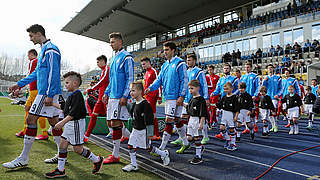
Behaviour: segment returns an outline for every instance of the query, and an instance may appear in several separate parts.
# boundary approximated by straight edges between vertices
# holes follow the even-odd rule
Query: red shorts
[[[101,116],[105,116],[106,114],[106,104],[103,103],[102,100],[98,100],[94,107],[93,112],[94,113],[95,113]]]
[[[147,101],[148,101],[152,108],[154,114],[155,112],[156,114],[156,104],[158,99],[158,95],[149,96],[151,95],[145,97]]]

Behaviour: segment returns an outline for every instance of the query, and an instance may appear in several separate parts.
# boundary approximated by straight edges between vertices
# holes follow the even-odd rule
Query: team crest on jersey
[[[173,64],[172,67],[173,69],[175,66],[175,64]]]
[[[192,108],[195,110],[197,110],[196,106]]]
[[[191,75],[194,76],[194,73]]]
[[[278,80],[274,79],[275,82]]]
[[[250,79],[253,79],[253,77],[250,77]]]
[[[119,63],[120,62],[120,58],[115,62]]]

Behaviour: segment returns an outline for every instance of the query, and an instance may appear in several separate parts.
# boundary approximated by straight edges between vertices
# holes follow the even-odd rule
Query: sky
[[[0,54],[5,54],[11,57],[20,57],[28,52],[28,50],[34,48],[39,52],[41,47],[38,45],[34,45],[29,39],[26,29],[33,24],[40,24],[46,29],[46,37],[52,41],[60,50],[62,59],[69,62],[73,67],[73,69],[69,69],[83,73],[89,70],[96,69],[96,58],[102,54],[106,55],[109,59],[112,55],[112,48],[105,42],[100,41],[88,38],[78,35],[62,31],[60,30],[88,4],[92,0],[57,0],[53,1],[45,0],[8,0],[0,2],[0,15],[1,19],[0,38]]]

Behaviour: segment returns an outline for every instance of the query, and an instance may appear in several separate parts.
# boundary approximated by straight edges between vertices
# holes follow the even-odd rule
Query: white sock
[[[128,137],[128,139],[130,135],[130,131],[124,126],[122,128],[122,134],[124,137]]]
[[[241,131],[239,130],[240,131],[236,130],[236,137],[241,137]]]
[[[111,132],[111,135],[113,131],[112,127],[108,127],[109,131],[110,134]]]
[[[95,163],[100,161],[98,160],[100,160],[98,156],[97,156],[91,152],[88,158],[89,159],[93,161]]]
[[[177,128],[177,132],[179,136],[179,138],[183,141],[183,145],[187,146],[189,143],[186,136],[186,126],[182,126],[181,128]]]
[[[308,126],[312,126],[312,120],[309,120],[308,122]]]
[[[222,134],[228,142],[229,139],[231,137],[229,136],[227,131],[223,133]]]
[[[64,169],[65,163],[67,159],[68,158],[60,158],[59,156],[58,161],[58,169],[59,171],[63,171]]]
[[[120,141],[120,139],[116,140],[113,140],[113,150],[112,155],[116,158],[120,157],[119,156]]]
[[[28,161],[29,153],[31,149],[33,143],[35,139],[35,138],[36,137],[32,136],[25,135],[24,138],[24,145],[22,153],[20,154],[20,158],[24,161]]]
[[[198,146],[196,146],[196,154],[200,159],[202,156],[201,152],[202,150],[202,146],[200,145]]]
[[[272,117],[271,115],[270,120],[272,127],[273,129],[275,126],[275,120],[273,116]]]
[[[236,137],[235,135],[231,135],[231,142],[230,140],[231,145],[235,145]]]
[[[288,118],[288,124],[290,124],[290,120]]]
[[[54,142],[56,143],[57,147],[57,151],[58,153],[56,154],[59,154],[59,148],[60,150],[59,146],[60,147],[61,136],[53,136]]]
[[[295,130],[299,130],[298,124],[294,124],[294,128]]]
[[[249,129],[247,125],[247,123],[244,123],[246,129]]]
[[[263,126],[263,133],[266,133],[267,131],[267,127]]]
[[[164,157],[166,154],[166,152],[162,150],[161,150],[158,148],[157,147],[153,147],[155,153],[161,156],[162,157]]]
[[[169,134],[165,131],[163,134],[162,140],[161,144],[159,148],[160,150],[164,150],[171,136],[170,134]]]
[[[132,165],[137,167],[136,156],[136,152],[131,152],[129,153],[130,155],[131,163]]]
[[[290,125],[290,131],[294,131],[294,126],[292,125]]]
[[[203,125],[203,129],[202,130],[203,136],[204,138],[208,138],[208,127],[207,123],[204,123]]]

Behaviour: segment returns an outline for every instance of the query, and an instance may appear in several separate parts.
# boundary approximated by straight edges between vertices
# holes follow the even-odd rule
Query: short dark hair
[[[26,31],[29,32],[35,33],[40,32],[43,36],[47,36],[45,34],[45,29],[43,28],[44,27],[38,24],[33,24],[35,25],[31,25],[28,29],[27,27]]]
[[[245,64],[246,65],[250,65],[248,66],[252,67],[252,63],[249,61],[248,60]]]
[[[151,62],[151,61],[148,57],[144,57],[139,61],[143,62],[146,61]]]
[[[272,66],[270,67],[274,68],[273,64],[268,64],[267,67],[268,67]]]
[[[261,93],[261,91],[267,93],[267,88],[265,86],[261,86],[259,90]]]
[[[240,73],[240,70],[238,69],[236,69],[236,72]]]
[[[212,68],[214,71],[215,68],[212,64],[208,66],[208,68]]]
[[[192,58],[197,61],[197,57],[195,53],[191,53],[187,55],[187,58]]]
[[[313,79],[310,81],[315,80],[313,81],[317,82],[317,79]]]
[[[246,89],[247,85],[246,87],[246,83],[242,82],[238,85],[240,90],[240,87],[242,89]]]
[[[99,55],[101,56],[97,57],[97,60],[104,60],[106,64],[107,62],[107,57],[104,55]]]
[[[228,66],[231,70],[231,65],[227,63],[225,63],[224,66]]]
[[[65,79],[69,77],[72,77],[72,79],[78,81],[79,82],[79,86],[81,86],[82,82],[82,79],[80,73],[75,72],[73,71],[69,71],[71,72],[67,72],[67,73],[63,75],[64,80]]]
[[[113,32],[109,34],[109,39],[113,38],[118,39],[122,41],[122,39],[123,41],[122,36],[120,32]]]
[[[164,47],[169,47],[171,50],[175,50],[176,53],[177,48],[176,44],[173,42],[170,41],[163,44]]]
[[[27,52],[33,54],[35,56],[39,55],[38,54],[36,50],[35,49],[31,49]]]
[[[306,89],[307,90],[311,91],[312,90],[311,86],[307,86]]]
[[[200,87],[200,81],[198,80],[191,80],[188,84],[188,86],[199,87]]]

